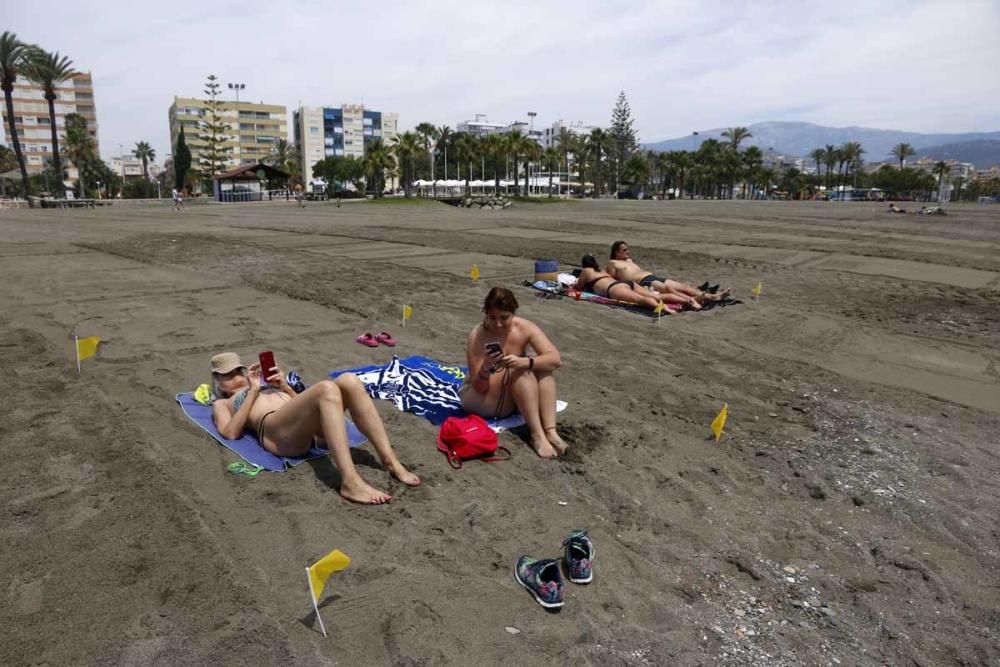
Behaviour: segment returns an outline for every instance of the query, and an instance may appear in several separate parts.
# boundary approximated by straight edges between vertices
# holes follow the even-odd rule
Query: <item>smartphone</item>
[[[264,351],[259,354],[259,361],[261,368],[262,379],[266,382],[267,379],[272,373],[271,369],[276,367],[273,351]]]
[[[488,356],[502,356],[503,353],[501,345],[497,342],[492,341],[484,343],[484,348],[486,351]]]

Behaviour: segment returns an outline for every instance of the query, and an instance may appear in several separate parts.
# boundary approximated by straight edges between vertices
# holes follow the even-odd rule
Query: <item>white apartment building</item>
[[[107,161],[108,165],[113,172],[120,177],[129,180],[143,177],[143,168],[142,161],[133,155],[129,154],[122,156],[113,156]],[[147,167],[149,178],[153,179],[163,170],[162,166],[154,162],[148,162]]]
[[[52,156],[51,123],[48,106],[42,87],[20,76],[15,83],[12,94],[14,123],[29,174],[42,172]],[[61,161],[71,180],[79,178],[76,168],[68,165],[63,148],[65,131],[65,117],[70,114],[78,114],[86,120],[88,129],[96,145],[98,141],[98,131],[91,73],[80,73],[56,87],[57,98],[54,103],[56,128],[59,139]],[[6,106],[2,107],[3,135],[6,144],[13,150],[11,138],[7,135],[10,126]]]
[[[486,114],[476,114],[474,120],[467,120],[457,123],[456,127],[456,131],[470,134],[476,137],[481,137],[496,133],[503,133],[506,129],[508,125],[489,122]]]
[[[553,124],[551,127],[547,127],[542,131],[541,140],[540,142],[543,148],[558,148],[563,128],[575,136],[584,136],[589,135],[592,130],[597,129],[597,126],[585,125],[582,121],[570,122],[568,123],[561,119]]]
[[[381,112],[367,109],[362,105],[345,104],[340,107],[301,107],[293,113],[293,129],[294,141],[300,156],[303,181],[308,184],[313,180],[313,167],[318,161],[335,156],[363,158],[368,144],[379,138],[388,146],[398,133],[399,115],[393,112]]]

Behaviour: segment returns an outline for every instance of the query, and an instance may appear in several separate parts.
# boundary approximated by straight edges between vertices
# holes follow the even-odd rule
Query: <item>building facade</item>
[[[563,129],[575,136],[586,136],[590,134],[592,130],[597,129],[597,126],[585,125],[582,121],[570,122],[568,123],[560,119],[554,123],[551,127],[547,127],[542,130],[541,145],[545,148],[558,148]]]
[[[238,104],[234,101],[219,101],[221,120],[229,126],[224,144],[228,151],[227,168],[237,166],[242,163],[261,161],[267,158],[277,140],[288,138],[287,110],[285,106],[242,101]],[[172,151],[176,146],[176,142],[182,126],[184,130],[186,143],[191,152],[193,167],[198,167],[201,154],[207,147],[206,142],[200,139],[201,123],[206,118],[208,102],[202,99],[175,97],[168,111]]]
[[[130,180],[140,178],[144,176],[142,161],[131,154],[127,154],[122,156],[113,156],[106,161],[112,172],[126,180]],[[150,179],[154,179],[159,173],[163,171],[163,167],[155,162],[148,162],[147,167],[148,174]]]
[[[387,146],[398,133],[398,113],[369,110],[362,105],[343,105],[339,107],[300,107],[293,115],[293,128],[294,142],[300,157],[303,182],[309,184],[313,179],[313,166],[324,158],[333,156],[363,158],[368,144],[380,138]]]
[[[14,124],[29,173],[40,173],[53,156],[48,102],[44,98],[44,90],[38,85],[19,76],[12,90]],[[83,117],[99,151],[97,119],[92,78],[89,73],[80,73],[56,87],[57,98],[54,103],[56,127],[59,140],[61,161],[67,165],[63,146],[65,134],[65,117],[74,113]],[[10,126],[6,105],[2,105],[4,141],[13,149],[11,138],[6,136]],[[78,179],[78,171],[72,166],[65,166],[71,180]]]
[[[490,123],[485,114],[476,114],[474,120],[467,120],[457,123],[455,131],[469,134],[475,137],[479,138],[496,133],[503,133],[507,126],[503,124]]]

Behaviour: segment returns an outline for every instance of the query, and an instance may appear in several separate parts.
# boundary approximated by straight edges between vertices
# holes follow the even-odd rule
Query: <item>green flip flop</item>
[[[257,476],[263,469],[263,467],[251,464],[249,465],[242,461],[236,461],[227,466],[228,471],[232,473],[247,476],[253,478]]]

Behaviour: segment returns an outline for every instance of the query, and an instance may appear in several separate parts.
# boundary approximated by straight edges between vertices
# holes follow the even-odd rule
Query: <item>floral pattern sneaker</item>
[[[592,565],[595,553],[592,543],[586,530],[573,530],[562,543],[565,548],[564,559],[569,580],[574,583],[581,584],[590,583],[593,578]]]
[[[539,560],[526,556],[521,556],[515,566],[515,577],[518,582],[531,593],[539,604],[548,609],[559,608],[563,607],[563,582],[557,561],[550,559]]]

